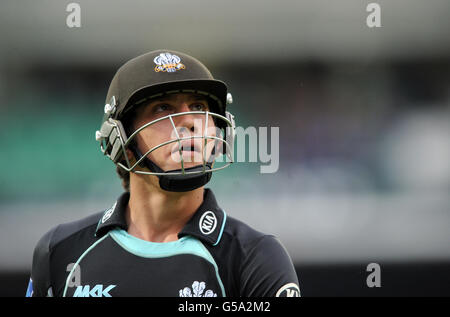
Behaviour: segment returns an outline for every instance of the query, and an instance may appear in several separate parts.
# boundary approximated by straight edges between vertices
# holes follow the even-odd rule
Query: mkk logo
[[[109,293],[112,289],[116,287],[116,285],[110,285],[108,286],[104,289],[102,284],[96,284],[91,290],[89,285],[82,286],[78,286],[75,291],[73,297],[112,297]]]
[[[204,235],[208,235],[214,231],[217,225],[217,219],[215,215],[212,211],[206,211],[201,217],[199,222],[199,226],[200,230]]]

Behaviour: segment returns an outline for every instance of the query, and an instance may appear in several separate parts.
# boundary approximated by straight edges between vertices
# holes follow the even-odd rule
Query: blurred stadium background
[[[208,65],[216,77],[227,82],[234,97],[230,110],[235,114],[239,126],[280,127],[280,168],[276,174],[259,174],[260,163],[239,163],[215,174],[210,185],[226,212],[261,230],[277,235],[287,248],[296,266],[303,296],[360,296],[450,295],[450,20],[449,0],[345,1],[304,0],[290,1],[249,0],[240,2],[195,0],[137,1],[74,1],[81,5],[81,28],[68,28],[66,6],[72,1],[40,0],[5,0],[0,6],[0,167],[0,296],[24,296],[27,285],[34,246],[43,233],[59,223],[74,220],[109,207],[122,190],[112,163],[101,155],[93,134],[100,124],[107,88],[115,70],[128,59],[154,49],[167,48],[192,54]],[[381,265],[381,288],[368,289],[366,266],[373,261]],[[381,5],[381,28],[368,28],[366,7],[372,1]]]

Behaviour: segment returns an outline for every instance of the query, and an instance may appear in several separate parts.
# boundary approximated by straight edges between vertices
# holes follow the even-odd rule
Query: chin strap
[[[207,172],[212,169],[212,164],[208,162],[205,165],[206,172],[203,172],[203,165],[196,166],[184,169],[185,172],[202,172],[200,173],[181,175],[156,175],[159,179],[159,185],[164,190],[174,192],[184,192],[193,190],[205,185],[209,182],[212,176],[212,172]],[[172,170],[167,172],[163,170],[157,165],[146,157],[138,164],[142,167],[148,168],[151,172],[158,173],[165,173],[182,172],[182,169]],[[143,155],[137,147],[133,144],[128,146],[135,156],[138,161]]]

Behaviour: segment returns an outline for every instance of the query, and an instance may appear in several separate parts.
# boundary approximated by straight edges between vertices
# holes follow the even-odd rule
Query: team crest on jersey
[[[192,289],[188,287],[186,287],[183,289],[179,290],[179,297],[217,297],[217,294],[215,293],[211,290],[206,290],[206,292],[204,292],[206,286],[205,282],[202,282],[194,281],[192,285]]]
[[[181,58],[176,55],[166,52],[167,53],[162,53],[154,58],[154,61],[157,66],[154,67],[155,72],[175,72],[182,69],[185,69],[185,65],[181,63]]]

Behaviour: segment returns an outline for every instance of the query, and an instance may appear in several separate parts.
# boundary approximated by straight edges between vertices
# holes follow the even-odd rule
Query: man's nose
[[[174,121],[175,125],[178,130],[187,130],[192,133],[197,134],[203,129],[202,124],[203,126],[203,116],[200,114],[184,114],[182,115],[176,116]],[[191,111],[187,105],[184,105],[178,109],[178,113],[185,112],[189,112]]]
[[[179,105],[177,111],[180,112],[189,112],[190,110],[189,106],[188,105],[188,104],[183,102],[183,103]]]

